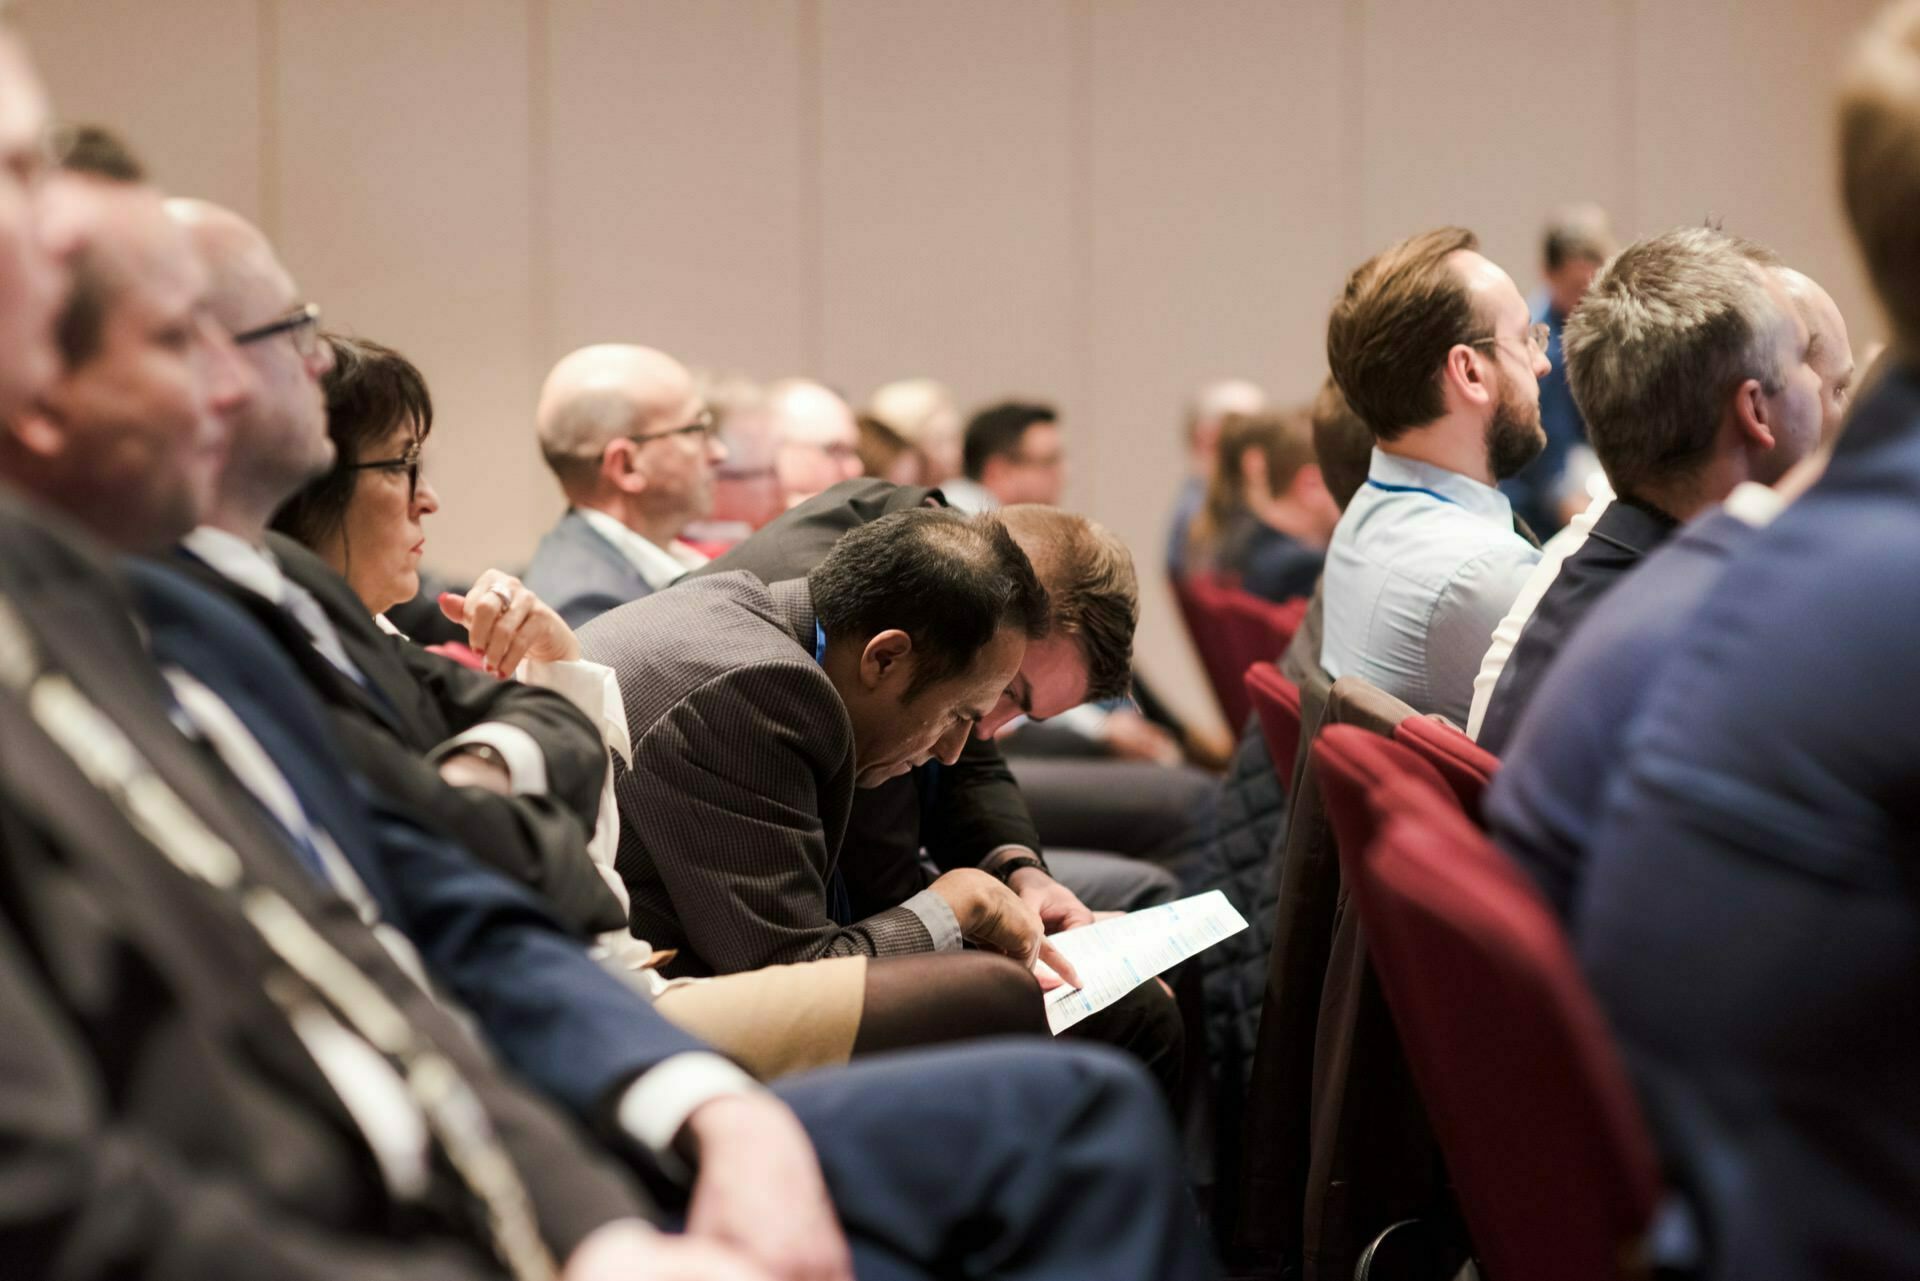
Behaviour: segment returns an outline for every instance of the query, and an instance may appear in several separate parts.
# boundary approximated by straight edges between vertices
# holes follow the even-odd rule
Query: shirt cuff
[[[548,689],[563,695],[594,723],[606,744],[627,763],[633,758],[630,736],[621,690],[616,674],[609,666],[584,660],[568,661],[526,660],[515,677],[526,684]]]
[[[549,790],[545,757],[536,740],[525,729],[502,722],[487,722],[473,727],[439,745],[429,755],[430,762],[436,763],[458,753],[466,745],[483,745],[498,751],[506,765],[513,793],[517,795],[544,795]]]
[[[712,1052],[696,1051],[672,1055],[641,1075],[626,1088],[617,1107],[616,1120],[621,1130],[644,1148],[667,1174],[684,1180],[691,1173],[671,1145],[692,1113],[702,1105],[717,1098],[761,1093],[764,1087],[731,1061]]]
[[[526,660],[516,675],[522,682],[562,694],[595,724],[605,745],[625,763],[631,763],[633,750],[618,678],[609,666],[582,660],[552,661]],[[630,906],[629,892],[616,867],[620,828],[614,773],[610,765],[605,774],[595,827],[586,849],[606,882],[625,910]]]
[[[928,888],[917,893],[900,905],[915,915],[922,923],[931,937],[934,952],[959,951],[964,943],[957,917],[943,897]]]

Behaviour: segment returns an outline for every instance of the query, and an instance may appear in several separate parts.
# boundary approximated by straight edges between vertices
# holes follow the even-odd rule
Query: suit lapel
[[[568,510],[562,522],[569,527],[571,540],[599,560],[619,581],[615,593],[627,600],[640,599],[654,590],[624,553],[597,530],[576,508]]]

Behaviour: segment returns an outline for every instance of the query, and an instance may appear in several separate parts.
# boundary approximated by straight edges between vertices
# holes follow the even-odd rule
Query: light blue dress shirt
[[[1320,663],[1331,677],[1359,676],[1424,713],[1439,713],[1463,726],[1468,721],[1475,675],[1495,628],[1511,606],[1540,557],[1540,552],[1514,531],[1510,501],[1496,489],[1458,473],[1373,450],[1368,480],[1356,493],[1333,534],[1324,569],[1324,630]]]

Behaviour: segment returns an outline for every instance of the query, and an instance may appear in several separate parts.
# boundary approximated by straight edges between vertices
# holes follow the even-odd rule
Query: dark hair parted
[[[969,479],[979,481],[990,458],[1014,455],[1019,452],[1025,433],[1036,424],[1057,422],[1057,412],[1051,405],[1035,402],[1007,401],[988,406],[975,414],[966,428],[963,447],[963,470]]]
[[[316,546],[342,526],[360,474],[350,469],[370,447],[405,422],[415,422],[419,439],[424,441],[434,419],[431,399],[423,376],[413,364],[393,349],[371,341],[329,334],[325,336],[334,363],[323,379],[329,434],[336,449],[333,466],[287,501],[273,517],[272,527],[310,548]]]
[[[969,516],[943,508],[918,508],[889,515],[846,533],[807,578],[816,615],[828,638],[847,637],[861,643],[884,630],[903,630],[912,641],[917,663],[905,697],[912,698],[928,685],[966,671],[1003,626],[1013,626],[1030,640],[1044,636],[1049,622],[1049,600],[1029,560],[1000,519],[990,514]]]
[[[1027,555],[1049,598],[1049,633],[1074,638],[1088,671],[1085,701],[1104,701],[1129,695],[1132,678],[1132,644],[1138,620],[1138,586],[1133,561],[1124,543],[1112,532],[1079,515],[1046,505],[1018,504],[1001,509],[999,515]]]
[[[1444,403],[1438,377],[1450,348],[1480,336],[1481,326],[1462,276],[1448,260],[1453,253],[1478,249],[1477,236],[1461,227],[1444,227],[1402,240],[1362,264],[1350,276],[1328,319],[1327,350],[1331,372],[1348,402],[1378,441],[1390,441],[1442,415]]]

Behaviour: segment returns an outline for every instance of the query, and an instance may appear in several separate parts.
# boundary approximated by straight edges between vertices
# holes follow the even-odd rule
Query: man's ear
[[[911,638],[905,631],[889,628],[876,634],[864,646],[860,661],[860,677],[863,687],[871,691],[892,683],[903,692],[911,678],[914,658]]]
[[[37,401],[30,407],[19,411],[6,425],[6,432],[19,450],[31,456],[45,460],[57,459],[68,451],[72,442],[57,413],[43,402]]]
[[[1483,406],[1493,403],[1497,397],[1497,392],[1487,374],[1478,350],[1464,343],[1457,343],[1447,353],[1441,373],[1446,400],[1456,397],[1471,405]]]
[[[1776,442],[1770,418],[1770,408],[1765,390],[1758,379],[1747,379],[1736,389],[1733,405],[1734,425],[1740,440],[1748,446],[1762,451],[1771,450]]]
[[[645,490],[648,482],[644,473],[633,465],[635,448],[632,442],[618,437],[603,447],[599,462],[599,477],[603,489],[630,495],[637,495]]]

